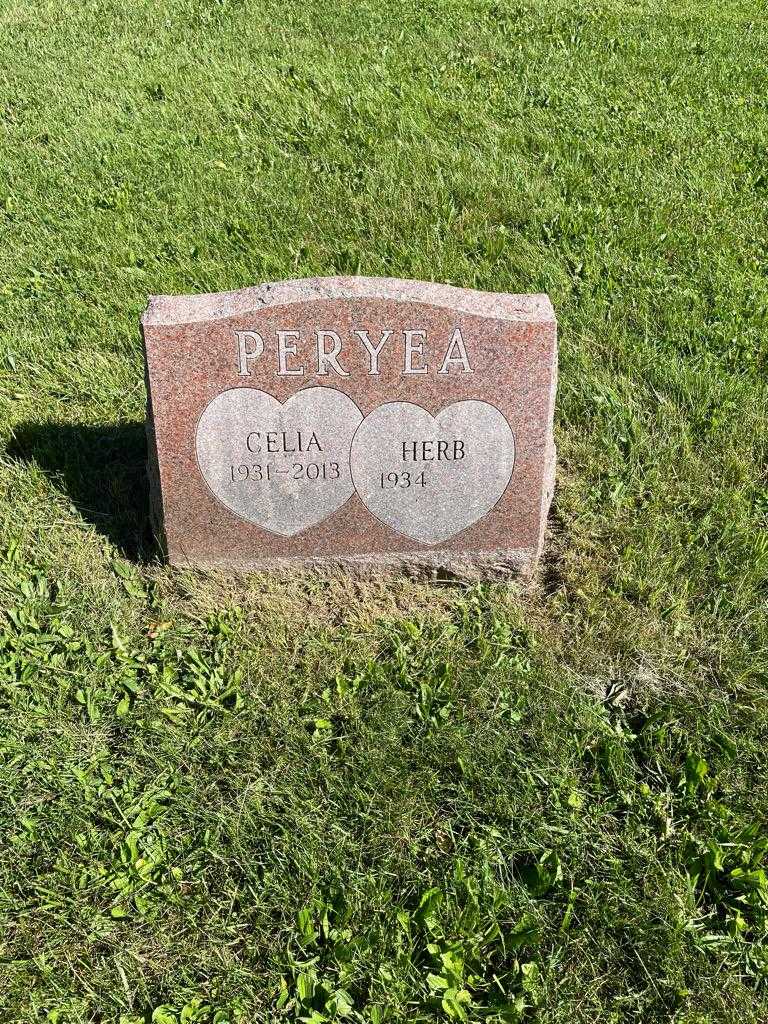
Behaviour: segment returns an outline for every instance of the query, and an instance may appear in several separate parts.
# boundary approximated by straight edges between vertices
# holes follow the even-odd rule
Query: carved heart
[[[343,393],[327,387],[313,387],[297,392],[284,405],[265,392],[249,388],[233,388],[213,398],[199,419],[196,434],[196,456],[202,475],[215,498],[238,516],[275,534],[291,537],[325,520],[348,500],[354,491],[349,465],[351,439],[363,416],[353,401]]]
[[[379,406],[361,424],[353,438],[351,459],[352,477],[359,496],[373,515],[400,534],[425,544],[436,544],[458,534],[488,513],[504,493],[512,474],[515,452],[513,433],[504,416],[489,403],[472,400],[455,403],[443,409],[434,417],[415,404],[397,402]]]

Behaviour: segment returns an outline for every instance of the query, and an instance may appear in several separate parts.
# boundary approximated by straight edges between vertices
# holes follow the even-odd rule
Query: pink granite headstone
[[[151,298],[142,320],[148,388],[148,429],[154,527],[171,564],[252,569],[289,564],[337,563],[359,568],[396,567],[410,571],[443,570],[466,576],[529,571],[541,551],[554,480],[555,454],[552,430],[557,361],[556,320],[546,295],[493,294],[422,282],[365,278],[327,278],[280,282],[229,293]]]

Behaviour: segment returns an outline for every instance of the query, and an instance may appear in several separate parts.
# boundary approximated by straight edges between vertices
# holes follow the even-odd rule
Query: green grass
[[[200,0],[60,3],[4,0],[0,19],[0,1020],[73,1022],[504,1021],[580,1024],[762,1022],[768,1019],[768,416],[768,106],[765,87],[768,15],[761,0],[709,2],[486,0],[435,3]],[[489,290],[549,291],[560,319],[559,482],[544,565],[527,589],[209,575],[171,570],[159,563],[148,533],[143,440],[144,393],[138,319],[149,293],[231,289],[265,280],[342,272],[432,279]]]

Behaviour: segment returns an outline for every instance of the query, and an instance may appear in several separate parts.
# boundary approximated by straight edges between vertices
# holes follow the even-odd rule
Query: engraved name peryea
[[[368,331],[355,329],[346,341],[335,330],[317,330],[312,333],[313,357],[309,364],[300,360],[297,344],[302,336],[298,330],[277,330],[273,339],[265,339],[261,333],[253,330],[234,330],[237,374],[242,377],[251,376],[258,361],[266,357],[273,367],[276,376],[335,375],[342,377],[350,377],[350,371],[345,366],[345,344],[360,347],[367,358],[367,375],[380,376],[379,359],[384,350],[400,343],[402,347],[402,376],[427,374],[436,365],[438,374],[461,373],[474,373],[460,328],[455,328],[447,341],[439,346],[431,346],[425,329],[398,331],[397,339],[393,341],[394,330],[383,330],[379,338],[372,339]],[[266,354],[267,342],[271,343],[272,352]]]

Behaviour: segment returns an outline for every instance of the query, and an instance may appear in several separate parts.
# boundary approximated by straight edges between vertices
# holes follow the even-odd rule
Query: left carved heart
[[[266,392],[248,388],[235,388],[217,395],[203,411],[196,429],[196,457],[204,479],[217,500],[240,517],[275,534],[290,537],[319,524],[341,507],[354,492],[349,463],[352,436],[364,417],[350,397],[329,387],[313,387],[298,392],[282,404]]]

